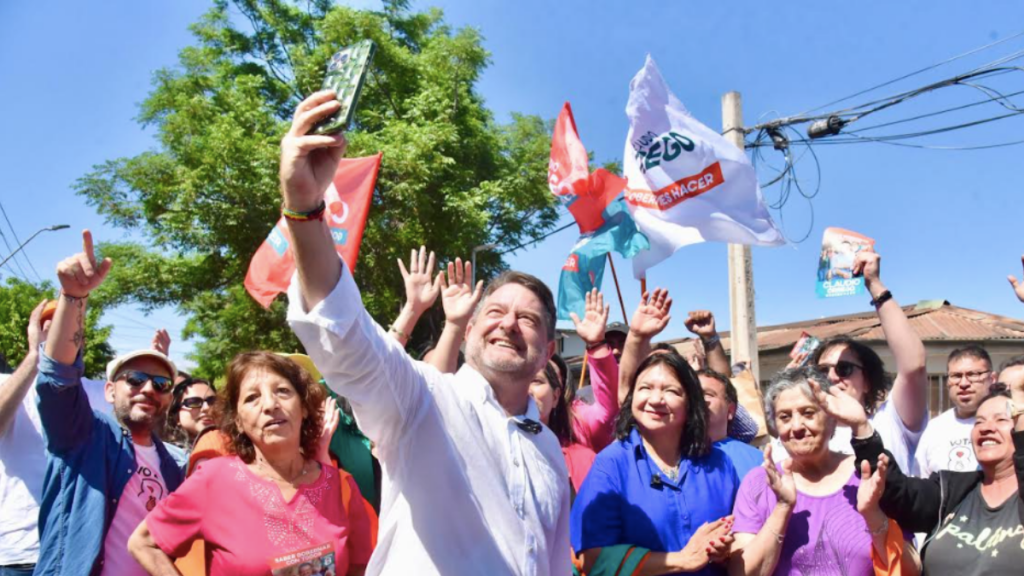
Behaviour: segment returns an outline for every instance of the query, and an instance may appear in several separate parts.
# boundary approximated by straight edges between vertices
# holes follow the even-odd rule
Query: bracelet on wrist
[[[68,294],[61,289],[61,296],[70,303],[73,303],[78,301],[82,301],[88,299],[90,293],[88,293],[83,296],[73,296]]]
[[[588,344],[586,347],[586,351],[591,352],[605,345],[607,343],[606,342],[602,340],[602,341],[592,344]]]
[[[410,339],[408,334],[407,334],[393,324],[388,328],[388,331],[396,335],[400,338],[406,341]]]
[[[889,520],[887,516],[879,528],[872,530],[869,525],[865,532],[873,536],[878,536],[883,534],[887,532],[889,527]]]
[[[893,298],[891,291],[886,290],[877,297],[871,300],[871,305],[877,309],[881,307],[885,303]]]
[[[282,206],[282,214],[284,218],[291,221],[302,222],[317,220],[322,220],[326,209],[326,202],[322,199],[317,207],[310,211],[306,212],[294,211]]]
[[[707,339],[701,338],[701,341],[705,349],[708,350],[719,344],[721,340],[720,336],[717,333]]]

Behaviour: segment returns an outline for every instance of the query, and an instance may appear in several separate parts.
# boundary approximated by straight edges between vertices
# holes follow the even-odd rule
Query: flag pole
[[[582,363],[581,375],[579,380],[578,389],[582,389],[584,386],[585,377],[587,369],[588,359],[588,351],[585,350],[585,352]]]
[[[617,275],[613,260],[610,252],[605,254],[606,255],[611,268],[618,298],[623,317],[623,320],[628,326],[629,320],[627,316],[621,291],[617,277]]]

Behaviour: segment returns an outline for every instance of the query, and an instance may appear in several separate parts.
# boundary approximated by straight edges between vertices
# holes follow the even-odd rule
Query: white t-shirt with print
[[[883,442],[885,448],[891,452],[896,462],[907,475],[915,475],[916,467],[914,456],[928,424],[927,413],[919,431],[913,431],[907,428],[891,401],[885,400],[868,420]],[[854,454],[851,444],[852,434],[851,428],[838,425],[828,445],[832,451],[847,454]],[[789,457],[783,445],[776,437],[773,441],[773,453]],[[773,457],[777,463],[783,458]]]
[[[954,409],[950,409],[935,418],[926,429],[920,443],[916,458],[920,477],[926,478],[938,470],[965,471],[973,471],[978,469],[978,465],[971,441],[971,433],[975,421],[974,417],[963,419],[956,417]]]
[[[169,494],[160,470],[160,461],[156,447],[134,444],[137,467],[136,472],[128,482],[121,496],[113,520],[104,540],[104,564],[101,576],[147,576],[147,572],[140,566],[127,550],[127,540],[157,503]]]

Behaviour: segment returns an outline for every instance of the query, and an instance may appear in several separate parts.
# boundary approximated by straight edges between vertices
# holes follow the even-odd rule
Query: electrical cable
[[[4,208],[2,202],[0,202],[0,213],[3,217],[11,231],[13,237],[17,245],[21,247],[21,242],[13,226],[10,221]],[[20,254],[17,255],[12,259],[17,260],[18,256],[22,257],[27,263],[39,282],[44,281],[35,269],[30,258],[27,257],[25,252],[23,249]],[[21,269],[20,264],[18,269]],[[6,238],[5,240],[4,239],[6,245]]]

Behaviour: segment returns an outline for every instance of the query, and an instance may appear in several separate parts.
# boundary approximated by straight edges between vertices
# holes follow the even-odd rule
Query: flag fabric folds
[[[332,182],[325,194],[326,210],[324,218],[327,223],[337,251],[345,261],[349,269],[354,271],[380,165],[382,153],[369,157],[341,159]],[[276,296],[287,289],[295,270],[295,262],[290,246],[290,238],[285,220],[282,216],[252,259],[244,284],[250,295],[264,307],[269,307]]]
[[[601,288],[607,253],[615,251],[625,258],[632,258],[649,247],[648,241],[638,230],[626,207],[625,202],[620,198],[610,204],[603,214],[605,222],[596,232],[581,235],[565,262],[560,277],[557,302],[557,319],[562,320],[571,320],[570,312],[575,312],[581,319],[584,314],[586,293],[592,289]]]
[[[579,137],[569,103],[565,103],[555,124],[549,167],[549,185],[553,194],[566,206],[578,225],[581,235],[566,260],[560,276],[557,306],[558,320],[571,320],[570,313],[574,312],[582,318],[584,314],[585,296],[593,287],[601,287],[607,253],[614,251],[629,259],[648,247],[647,240],[638,231],[622,200],[616,200],[625,186],[624,179],[602,168],[590,173],[588,155]]]
[[[744,152],[695,119],[669,89],[652,58],[648,55],[644,66],[631,81],[626,113],[630,123],[624,154],[624,173],[627,179],[626,202],[639,230],[649,239],[651,247],[633,259],[634,277],[643,278],[646,270],[666,259],[683,246],[708,241],[770,246],[785,244],[785,238],[772,220],[764,203],[754,169]]]

